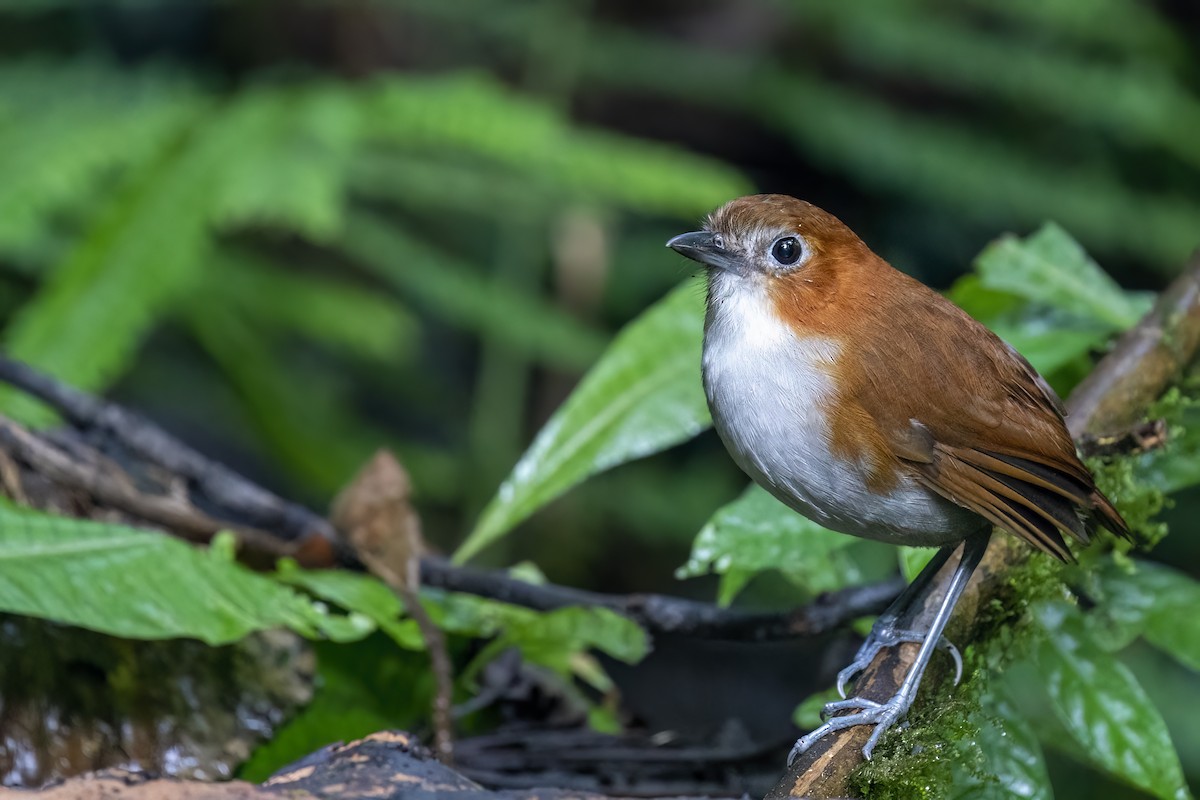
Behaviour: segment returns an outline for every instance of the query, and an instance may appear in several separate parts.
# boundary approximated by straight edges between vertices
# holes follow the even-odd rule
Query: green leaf
[[[1052,800],[1053,794],[1042,750],[1032,726],[1022,716],[1010,698],[1002,692],[988,693],[981,699],[982,708],[974,717],[978,730],[974,744],[982,760],[978,767],[983,774],[961,774],[956,776],[954,800]]]
[[[430,611],[440,625],[450,632],[484,638],[502,636],[511,642],[532,645],[534,651],[545,649],[561,652],[577,652],[592,646],[615,658],[632,663],[643,658],[648,649],[645,634],[638,625],[627,618],[602,608],[584,607],[570,607],[542,613],[521,607],[468,595],[429,591],[432,602]]]
[[[592,607],[567,607],[544,613],[499,602],[466,595],[429,591],[431,617],[448,632],[480,637],[499,637],[496,652],[508,646],[518,647],[526,659],[565,674],[571,671],[571,657],[592,647],[626,663],[635,663],[644,658],[649,648],[645,632],[633,621],[608,609]]]
[[[1035,651],[1035,660],[1057,716],[1098,768],[1158,797],[1178,799],[1191,797],[1183,778],[1182,769],[1164,721],[1131,672],[1122,664],[1095,644],[1088,635],[1082,619],[1074,608],[1062,603],[1043,603],[1034,608],[1034,617],[1044,634]]]
[[[346,611],[357,613],[368,619],[401,647],[411,650],[425,650],[425,644],[416,622],[411,619],[405,619],[406,611],[400,598],[385,584],[372,576],[353,573],[342,570],[301,570],[292,565],[281,567],[278,577],[282,582],[302,588],[314,595],[337,605]]]
[[[1200,583],[1189,576],[1164,565],[1139,560],[1127,567],[1108,561],[1089,572],[1087,579],[1088,595],[1099,605],[1086,619],[1089,630],[1098,641],[1109,650],[1121,649],[1139,635],[1193,670],[1200,669]]]
[[[340,639],[360,638],[370,632],[370,627],[345,618],[331,617],[300,594],[207,550],[199,549],[165,535],[141,529],[0,507],[0,610],[47,619],[127,638],[153,639],[191,637],[216,645],[235,641],[254,631],[284,626],[310,636],[320,631]]]
[[[858,541],[853,537],[826,529],[785,506],[760,487],[752,483],[739,498],[718,510],[697,536],[687,563],[677,571],[677,577],[686,578],[712,573],[735,576],[731,589],[722,591],[722,601],[732,601],[731,593],[742,587],[748,576],[769,569],[778,569],[792,582],[810,595],[863,581],[862,571],[846,549]]]
[[[703,295],[698,283],[687,281],[627,326],[562,406],[548,422],[483,513],[473,531],[454,556],[461,564],[547,503],[587,477],[627,461],[654,453],[697,435],[711,424],[700,380],[700,360],[703,324]]]
[[[914,579],[937,553],[937,548],[901,546],[896,549],[901,572],[905,579],[910,582]]]
[[[984,286],[1041,303],[1082,318],[1103,323],[1113,330],[1123,330],[1134,325],[1152,305],[1152,297],[1127,293],[1090,258],[1079,244],[1057,225],[1049,223],[1023,241],[1010,235],[990,244],[977,258],[975,264]]]
[[[822,724],[821,712],[826,704],[842,699],[836,687],[831,687],[823,691],[812,694],[798,705],[793,711],[792,718],[793,724],[802,730],[809,731],[814,730]]]
[[[1041,303],[1032,302],[1014,294],[987,288],[979,275],[971,274],[958,280],[947,295],[950,299],[1016,349],[1043,375],[1048,375],[1104,344],[1112,333],[1111,328],[1105,324],[1066,313]]]
[[[257,133],[245,141],[239,169],[229,171],[219,185],[213,201],[213,219],[223,229],[251,226],[265,226],[297,231],[318,242],[331,242],[341,230],[345,187],[351,155],[359,133],[361,110],[351,90],[330,83],[287,88],[256,87],[243,92],[239,101]]]

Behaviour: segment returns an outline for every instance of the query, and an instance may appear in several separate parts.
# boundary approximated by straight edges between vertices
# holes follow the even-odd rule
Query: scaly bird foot
[[[883,733],[904,717],[912,703],[912,699],[903,690],[883,704],[863,698],[851,698],[826,704],[822,711],[822,718],[826,720],[824,724],[799,739],[791,750],[787,762],[789,766],[802,754],[823,737],[836,731],[861,725],[875,725],[874,730],[862,750],[864,757],[870,760],[873,751]],[[854,713],[837,716],[829,715],[849,709],[858,709]]]
[[[837,674],[837,687],[840,697],[847,698],[846,688],[855,677],[867,668],[881,649],[906,642],[919,643],[924,641],[925,635],[921,632],[905,630],[897,630],[888,627],[877,630],[873,629],[856,654],[854,661]],[[955,668],[954,686],[958,684],[962,676],[963,662],[959,650],[943,636],[939,640],[938,647],[947,651],[954,660]]]

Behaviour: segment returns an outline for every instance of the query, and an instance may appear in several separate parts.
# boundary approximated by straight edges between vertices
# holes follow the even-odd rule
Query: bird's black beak
[[[741,272],[738,260],[724,247],[719,236],[711,231],[698,231],[681,234],[669,240],[666,245],[685,257],[720,270],[739,273]]]

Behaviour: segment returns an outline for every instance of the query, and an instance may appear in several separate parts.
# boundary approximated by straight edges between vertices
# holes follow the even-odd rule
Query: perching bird
[[[792,759],[830,731],[867,723],[877,726],[863,751],[868,758],[882,733],[905,714],[961,591],[984,552],[994,525],[1059,559],[1071,559],[1065,536],[1085,543],[1097,523],[1124,537],[1129,528],[1080,461],[1064,422],[1062,403],[1041,376],[1016,351],[945,298],[886,263],[836,217],[804,201],[781,195],[756,195],[733,200],[709,216],[703,231],[678,235],[667,246],[707,266],[708,286],[702,376],[715,428],[734,460],[752,479],[792,509],[833,530],[892,543],[943,548],[921,577],[882,615],[852,665],[839,675],[839,687],[868,665],[880,648],[906,640],[923,644],[899,692],[885,704],[854,698],[829,704],[824,713],[853,709],[855,713],[834,717],[797,743]],[[899,621],[959,544],[966,543],[942,605],[929,631],[902,630]]]

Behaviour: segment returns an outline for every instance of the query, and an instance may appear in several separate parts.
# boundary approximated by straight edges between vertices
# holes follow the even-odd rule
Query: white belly
[[[830,446],[830,427],[823,409],[834,393],[832,365],[838,353],[835,342],[815,337],[801,338],[776,318],[761,285],[755,279],[716,274],[706,323],[702,370],[706,392],[715,427],[733,459],[750,477],[791,508],[830,529],[858,536],[909,545],[941,545],[956,541],[980,526],[979,517],[920,486],[913,478],[903,477],[898,485],[885,493],[876,493],[867,486],[865,470],[859,464],[833,456]]]

